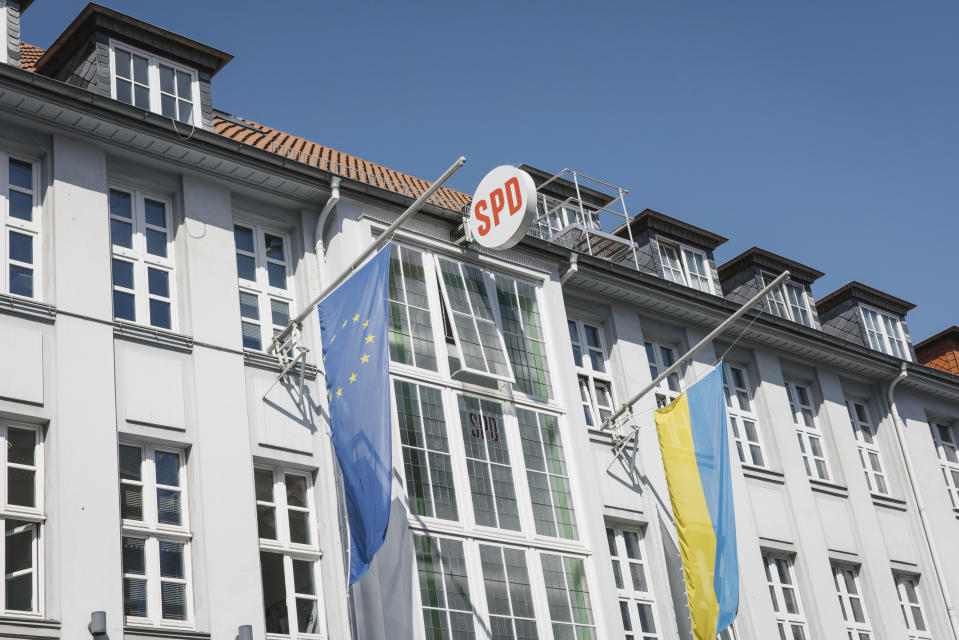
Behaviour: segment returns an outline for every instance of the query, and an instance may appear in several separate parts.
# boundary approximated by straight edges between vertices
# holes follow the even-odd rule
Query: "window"
[[[414,540],[426,639],[474,639],[473,607],[470,597],[463,542],[457,540],[414,534]]]
[[[596,637],[583,559],[574,557],[546,554],[542,554],[541,558],[550,616],[554,638],[579,638],[586,640]]]
[[[607,365],[607,357],[600,327],[577,320],[568,320],[569,334],[578,375],[578,379],[585,420],[588,427],[599,427],[612,414],[613,408],[612,387]]]
[[[318,562],[320,557],[319,546],[315,536],[316,524],[311,478],[306,474],[267,468],[254,468],[257,518],[266,633],[300,638],[312,638],[320,634],[323,615]]]
[[[533,606],[531,585],[525,555],[521,550],[480,544],[480,555],[489,616],[491,634],[494,639],[511,639],[534,640],[538,638],[535,612]]]
[[[955,431],[951,426],[936,422],[930,422],[934,442],[936,446],[946,486],[954,508],[959,509],[959,445]]]
[[[868,409],[864,403],[853,401],[847,401],[847,407],[851,423],[857,443],[860,460],[870,491],[888,496],[889,490],[879,451],[877,437],[877,426],[872,422]]]
[[[706,255],[702,251],[682,245],[675,245],[660,239],[658,241],[659,253],[663,270],[663,277],[670,281],[697,289],[707,293],[713,293],[709,263]]]
[[[114,188],[109,193],[112,257],[113,312],[115,318],[166,329],[174,329],[174,300],[172,227],[169,201],[140,193]]]
[[[44,516],[42,503],[43,491],[42,454],[39,430],[25,425],[0,423],[0,471],[4,480],[0,485],[0,522],[4,535],[0,536],[0,573],[4,578],[0,586],[0,613],[7,615],[40,614],[42,610],[39,596],[42,573],[40,565],[41,553],[41,530]]]
[[[661,639],[659,623],[655,611],[655,601],[646,566],[646,557],[642,534],[638,531],[607,526],[606,533],[621,616],[626,640],[657,640]]]
[[[507,440],[507,431],[504,424],[502,406],[497,403],[460,394],[458,399],[461,423],[466,453],[468,472],[473,501],[474,516],[477,524],[505,529],[520,530],[520,523]]]
[[[488,277],[477,267],[439,257],[440,283],[451,317],[451,323],[455,342],[459,346],[461,362],[465,370],[481,373],[513,382],[513,377],[506,359],[506,350],[499,329],[488,285]]]
[[[907,632],[907,640],[933,640],[925,618],[919,594],[919,575],[893,574],[899,599],[900,606]]]
[[[133,48],[110,42],[113,83],[113,99],[175,119],[188,124],[200,123],[198,100],[199,88],[196,71]]]
[[[779,286],[773,289],[767,294],[765,299],[767,311],[772,314],[808,326],[812,326],[812,319],[804,287],[792,281],[787,280]],[[777,276],[762,272],[763,287],[769,285]]]
[[[411,514],[453,520],[458,518],[451,461],[441,393],[438,389],[398,380],[394,382],[395,397],[403,455],[406,484]]]
[[[675,363],[675,350],[671,347],[652,342],[644,342],[651,380],[655,380],[660,374]],[[655,390],[656,405],[661,408],[666,406],[675,400],[682,391],[681,378],[679,372],[674,372],[658,385]]]
[[[517,415],[536,530],[537,534],[573,540],[577,538],[577,532],[569,480],[557,420],[554,416],[517,408]]]
[[[800,599],[794,576],[793,557],[764,552],[763,557],[768,587],[774,611],[781,640],[806,640],[807,636],[805,622]]]
[[[786,382],[785,384],[799,444],[808,477],[828,481],[830,476],[822,442],[822,435],[816,424],[814,411],[812,407],[812,396],[808,387],[792,382]]]
[[[389,289],[390,311],[389,349],[391,361],[436,371],[437,367],[422,252],[392,243],[391,248],[390,285]]]
[[[504,338],[515,379],[515,385],[524,393],[538,398],[547,399],[551,396],[551,387],[547,362],[544,336],[536,299],[536,292],[533,285],[500,275],[495,278]]]
[[[871,348],[897,357],[906,360],[910,359],[903,336],[899,320],[893,316],[865,306],[861,306],[867,337]]]
[[[192,618],[192,601],[190,567],[190,534],[185,486],[185,460],[183,452],[149,445],[119,444],[119,461],[120,509],[122,520],[122,573],[125,622],[132,624],[189,626]]]
[[[289,242],[284,235],[255,226],[238,224],[234,226],[243,348],[260,350],[271,343],[273,337],[285,329],[290,320],[293,291],[289,275]]]
[[[842,565],[833,565],[834,580],[841,609],[846,625],[847,636],[851,640],[872,640],[872,633],[867,617],[858,579],[859,575],[858,568]]]
[[[3,261],[3,274],[0,278],[0,292],[32,298],[39,298],[39,282],[36,276],[40,248],[39,237],[40,222],[38,202],[39,182],[37,169],[34,162],[0,152],[0,255]]]
[[[745,369],[736,365],[726,364],[724,368],[724,391],[729,420],[735,439],[739,458],[742,463],[761,467],[766,466],[759,435],[758,421],[752,401]]]

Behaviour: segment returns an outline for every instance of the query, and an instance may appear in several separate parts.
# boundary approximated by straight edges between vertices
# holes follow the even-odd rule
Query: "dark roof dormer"
[[[637,252],[640,269],[676,283],[691,287],[711,294],[722,295],[712,250],[728,240],[719,235],[647,208],[612,233],[617,237],[626,238],[631,232],[633,241],[638,245]]]
[[[787,270],[790,274],[789,278],[764,298],[764,310],[768,313],[817,329],[819,321],[811,291],[811,284],[824,275],[821,271],[757,247],[753,247],[719,266],[718,275],[726,298],[743,304],[753,297],[780,274]]]
[[[816,305],[824,331],[875,350],[908,360],[915,360],[905,318],[906,314],[916,305],[858,282],[853,281],[819,300]]]
[[[219,50],[91,2],[46,51],[36,64],[37,72],[185,123],[212,129],[213,119],[210,86],[211,78],[231,60],[232,56]]]

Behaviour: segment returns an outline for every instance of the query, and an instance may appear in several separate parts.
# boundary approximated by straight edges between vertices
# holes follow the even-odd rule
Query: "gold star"
[[[368,354],[364,354],[361,358],[361,363],[368,363],[370,357]]]
[[[369,322],[371,321],[367,320],[361,325],[365,328],[367,328],[369,324]]]
[[[333,343],[335,339],[336,335],[335,334],[331,337],[330,342],[331,343]]]
[[[374,337],[372,334],[368,334],[365,339],[365,342],[368,343],[372,343],[374,339]]]
[[[355,323],[359,321],[360,315],[358,314],[357,314],[353,317],[352,321]]]
[[[331,401],[333,396],[332,391],[328,392],[328,401]]]
[[[327,358],[327,357],[328,356],[324,355],[322,360],[324,361],[322,362],[325,362]]]
[[[347,324],[347,322],[345,319],[344,322],[342,324],[342,328],[345,328]]]
[[[353,372],[349,379],[350,383],[352,383],[356,381],[357,377],[358,376],[354,373]]]
[[[336,394],[337,397],[341,397],[342,395],[342,388],[338,388]]]

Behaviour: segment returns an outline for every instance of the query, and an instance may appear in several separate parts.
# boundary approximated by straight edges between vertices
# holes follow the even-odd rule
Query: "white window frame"
[[[626,607],[631,629],[625,629],[625,619],[624,624],[625,634],[636,640],[660,640],[664,631],[658,615],[652,579],[648,569],[648,555],[645,543],[645,529],[641,527],[628,527],[607,523],[606,527],[607,541],[613,566],[614,580],[622,583],[622,588],[614,582],[621,614],[623,603]],[[638,612],[640,606],[649,607],[655,631],[642,631],[641,617]],[[627,533],[636,536],[639,558],[629,558],[626,540]],[[634,583],[630,565],[637,565],[645,583],[645,590]]]
[[[810,303],[804,286],[791,280],[787,279],[764,296],[768,313],[812,328],[813,322]],[[762,271],[761,276],[763,287],[767,286],[778,276]],[[795,301],[789,294],[795,294]]]
[[[187,125],[203,129],[200,104],[200,90],[197,71],[193,69],[147,52],[143,50],[125,43],[110,39],[109,44],[109,54],[111,93],[111,97],[117,101],[116,48],[120,49],[148,60],[148,89],[150,106],[149,111],[158,114],[162,114],[161,103],[161,89],[159,71],[160,64],[191,75],[191,94],[193,98],[192,123],[186,123],[179,119],[175,121]]]
[[[712,275],[712,270],[706,253],[702,250],[677,242],[657,237],[658,250],[664,279],[696,289],[711,294],[715,294]],[[701,258],[704,273],[700,273],[691,267],[691,255]],[[673,256],[666,255],[669,251],[673,252]],[[674,265],[673,258],[677,261]]]
[[[568,324],[580,391],[580,398],[588,428],[598,429],[613,412],[615,405],[609,362],[609,353],[606,347],[603,329],[601,324],[570,317]],[[587,327],[595,332],[598,338],[598,346],[590,346],[587,339]],[[603,362],[603,369],[596,369],[593,364],[593,353]],[[578,348],[580,355],[578,364],[575,355]],[[604,388],[606,394],[601,393]]]
[[[791,638],[793,627],[800,627],[804,636],[805,640],[811,640],[803,611],[802,599],[799,592],[794,565],[795,556],[764,550],[762,556],[767,578],[767,583],[770,595],[773,600],[774,615],[781,634],[786,630],[791,631],[784,636]],[[786,599],[784,593],[786,589],[790,589],[794,597],[797,611],[796,613],[790,613],[785,605]],[[788,583],[782,582],[777,564],[777,560],[785,563]]]
[[[870,348],[907,361],[911,361],[910,351],[904,335],[900,319],[890,314],[860,303],[859,308],[866,335],[867,344]]]
[[[786,380],[785,386],[797,436],[799,442],[803,460],[809,478],[830,482],[832,481],[832,473],[826,451],[824,432],[818,428],[818,422],[814,405],[816,400],[809,385]],[[806,425],[803,411],[809,411],[813,425]],[[814,454],[813,440],[818,444],[821,455]],[[803,402],[799,389],[803,391],[808,402]],[[822,462],[824,471],[819,469],[817,462]]]
[[[890,496],[890,486],[878,443],[878,424],[874,422],[870,413],[868,402],[848,398],[847,409],[856,441],[859,457],[871,493]],[[879,469],[874,469],[873,458]],[[859,410],[863,411],[861,416]]]
[[[257,464],[253,470],[269,471],[273,477],[273,503],[267,503],[256,499],[256,505],[268,505],[273,506],[277,539],[258,538],[258,551],[281,555],[283,560],[287,615],[291,628],[289,634],[266,633],[265,637],[270,640],[287,640],[291,638],[307,640],[326,638],[326,620],[320,562],[322,555],[319,544],[313,474],[309,472]],[[296,604],[297,598],[314,600],[316,604],[317,620],[319,633],[298,632],[292,628],[298,620]],[[294,559],[312,564],[314,594],[298,594],[295,590],[293,568]],[[291,542],[288,514],[291,510],[308,513],[307,522],[311,538],[308,544]],[[286,480],[287,474],[306,479],[306,508],[290,506],[287,501]],[[261,567],[260,584],[262,590],[262,571]]]
[[[666,370],[672,364],[666,364],[663,354],[664,349],[670,352],[673,363],[675,363],[678,349],[671,345],[645,339],[644,346],[650,370],[650,380],[654,380],[661,372]],[[675,372],[656,386],[655,390],[655,397],[658,407],[664,407],[676,400],[684,389],[683,372],[685,368],[685,364],[680,370]],[[671,379],[676,381],[679,390],[671,389],[669,385]]]
[[[158,328],[169,331],[176,331],[178,326],[176,295],[177,285],[175,275],[173,210],[171,201],[167,198],[113,183],[109,188],[109,192],[121,192],[130,196],[132,220],[110,214],[111,224],[114,219],[132,225],[132,249],[114,244],[111,235],[111,301],[113,291],[120,291],[134,296],[135,320],[117,318],[114,311],[114,318],[118,320]],[[112,281],[112,263],[113,259],[133,264],[134,287],[130,289],[116,286]],[[152,298],[168,303],[170,307],[170,327],[160,327],[151,323],[149,305]],[[169,298],[150,293],[148,277],[150,268],[168,273]],[[158,256],[147,252],[146,230],[163,231],[166,235],[166,256]],[[163,204],[165,212],[166,229],[146,223],[146,200]]]
[[[929,620],[922,605],[922,599],[920,591],[920,575],[894,572],[894,580],[898,596],[901,611],[903,615],[905,626],[907,630],[907,640],[932,640],[933,636],[929,627]],[[926,628],[925,630],[918,630],[915,620],[916,610],[922,619]],[[910,601],[907,587],[907,583],[911,585],[916,601]]]
[[[143,442],[121,440],[117,445],[139,448],[141,452],[140,471],[141,478],[140,482],[123,479],[118,475],[118,483],[138,485],[141,489],[143,521],[122,518],[122,538],[144,539],[145,578],[147,585],[147,617],[124,615],[124,623],[130,626],[193,629],[195,615],[191,550],[192,546],[186,464],[186,450]],[[180,498],[180,525],[158,523],[157,489],[166,487],[157,483],[155,457],[156,452],[177,454],[179,461],[178,477]],[[161,581],[185,583],[185,620],[178,620],[162,618]],[[181,544],[184,577],[180,579],[160,578],[159,545],[160,541]],[[137,579],[144,579],[138,574],[130,574]],[[121,578],[127,577],[121,566]]]
[[[731,429],[733,433],[741,463],[759,467],[768,468],[768,459],[762,443],[760,424],[755,407],[755,399],[751,390],[749,374],[747,367],[731,363],[724,363],[723,369],[725,400]],[[755,430],[755,438],[750,437],[746,426],[750,422]],[[737,380],[737,372],[742,384]]]
[[[36,300],[42,300],[42,283],[40,278],[42,259],[42,244],[40,240],[41,225],[40,189],[40,163],[34,158],[20,154],[12,154],[0,150],[0,234],[0,258],[2,258],[2,275],[0,275],[0,293]],[[32,199],[31,220],[27,221],[10,215],[8,193],[12,190],[22,193],[28,193],[20,187],[15,187],[9,183],[9,164],[12,159],[31,166],[32,189],[30,193]],[[12,293],[10,285],[10,270],[11,264],[32,270],[33,296],[26,296]],[[30,237],[32,244],[32,264],[12,260],[10,256],[10,246],[9,239],[11,231]],[[0,17],[2,17],[2,4],[0,4]]]
[[[275,300],[287,304],[290,319],[295,312],[295,295],[292,262],[292,248],[289,234],[276,228],[263,226],[244,218],[238,217],[234,219],[234,227],[242,227],[252,231],[254,246],[254,253],[241,250],[234,244],[234,253],[254,258],[254,268],[255,280],[249,280],[241,277],[237,270],[238,291],[256,296],[259,319],[255,321],[241,317],[241,333],[243,322],[259,325],[261,346],[260,350],[266,350],[272,343],[273,337],[287,326],[273,323],[271,301]],[[270,285],[267,263],[284,265],[286,275],[286,290]],[[273,258],[268,258],[265,238],[267,234],[282,239],[284,250],[284,258],[282,262]]]
[[[0,505],[0,579],[0,615],[23,618],[44,618],[45,591],[43,554],[45,513],[44,508],[44,461],[43,434],[41,429],[35,426],[11,421],[1,421],[0,426]],[[6,610],[6,523],[7,519],[23,521],[34,527],[31,552],[32,560],[32,598],[33,606],[32,611]],[[7,487],[8,469],[12,468],[30,469],[34,471],[34,507],[8,504]],[[7,436],[9,427],[34,433],[34,465],[27,465],[8,463],[8,455]]]
[[[849,637],[855,640],[872,640],[873,634],[859,576],[859,567],[841,563],[832,563],[834,583],[846,626],[846,630]],[[862,621],[855,621],[853,601],[858,601],[863,619]],[[854,591],[850,591],[846,578],[851,576]]]
[[[948,422],[931,420],[930,425],[932,435],[943,474],[945,485],[954,509],[959,510],[959,436],[954,425]],[[949,440],[943,439],[942,434],[943,429],[949,435]],[[956,461],[950,460],[947,452],[951,450]]]

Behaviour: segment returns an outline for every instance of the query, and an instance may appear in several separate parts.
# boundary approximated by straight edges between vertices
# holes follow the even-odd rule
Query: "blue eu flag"
[[[390,247],[388,243],[374,258],[352,275],[318,305],[321,330],[333,445],[342,471],[350,534],[350,585],[364,575],[385,538],[390,512],[392,457],[388,368],[387,323]]]

